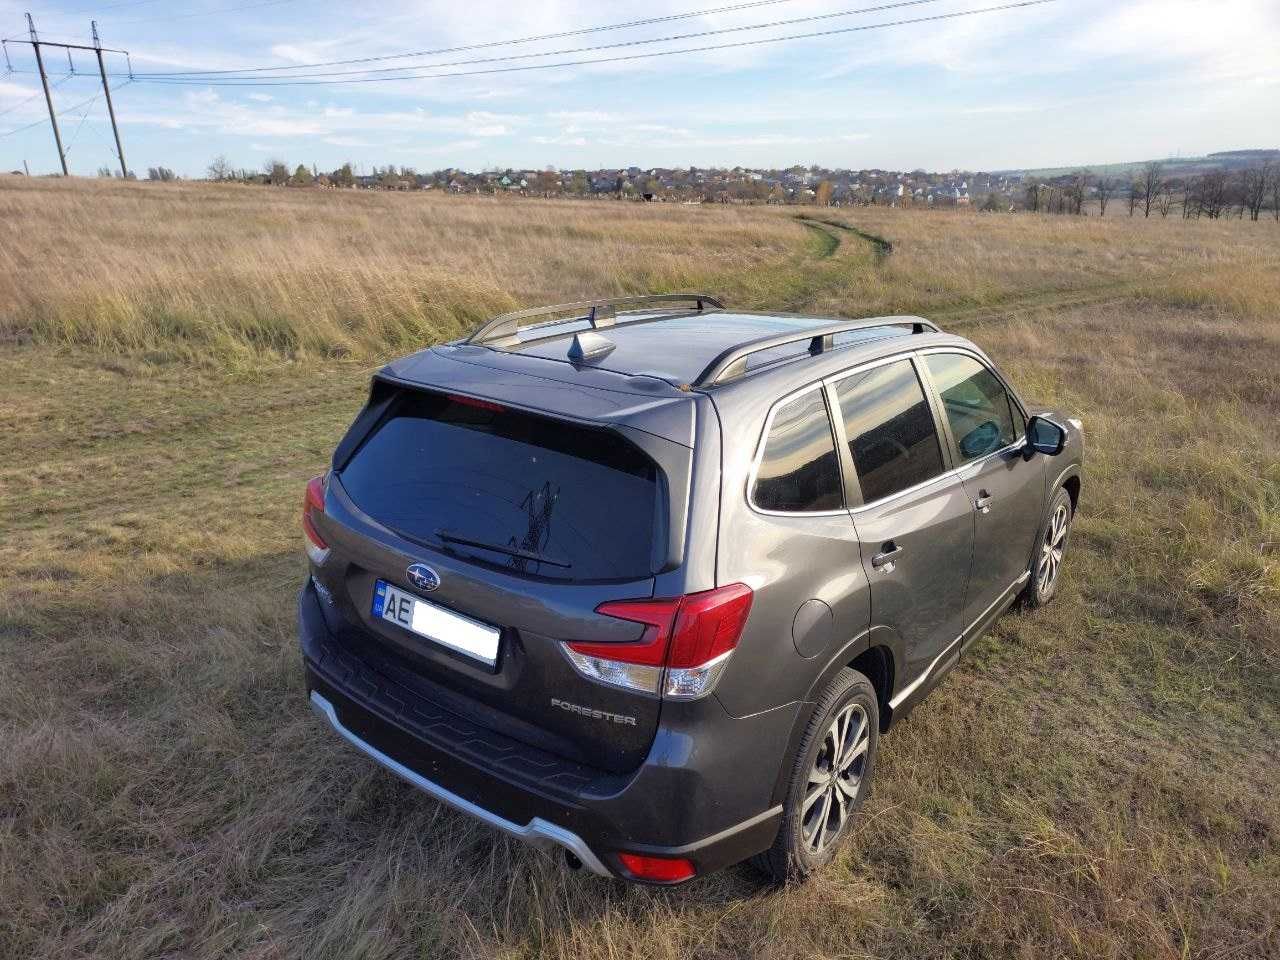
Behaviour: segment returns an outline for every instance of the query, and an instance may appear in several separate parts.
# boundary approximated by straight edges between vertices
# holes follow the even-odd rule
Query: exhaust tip
[[[584,865],[582,860],[574,853],[571,850],[565,849],[564,854],[565,864],[571,869],[575,871],[581,870]]]

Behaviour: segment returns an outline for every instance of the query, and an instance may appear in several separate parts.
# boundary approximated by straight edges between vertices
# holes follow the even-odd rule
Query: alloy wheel
[[[1048,594],[1055,586],[1064,552],[1069,522],[1069,509],[1067,503],[1060,503],[1054,513],[1045,535],[1037,569],[1037,583],[1041,594]]]
[[[803,840],[810,854],[818,854],[829,846],[840,834],[852,810],[862,783],[870,742],[870,728],[866,712],[858,703],[850,703],[840,710],[830,724],[809,775],[801,813]]]

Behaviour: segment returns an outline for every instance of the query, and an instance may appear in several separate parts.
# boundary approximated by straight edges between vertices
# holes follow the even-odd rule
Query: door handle
[[[990,512],[990,506],[995,498],[985,490],[980,490],[979,495],[974,502],[975,508],[981,513],[986,514]]]
[[[896,562],[903,553],[903,549],[892,541],[882,544],[881,552],[874,555],[871,559],[872,568],[882,569],[886,572],[890,572],[894,569]]]

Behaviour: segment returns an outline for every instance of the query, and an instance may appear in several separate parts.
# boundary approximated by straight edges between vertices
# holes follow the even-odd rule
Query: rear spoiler
[[[341,470],[349,461],[363,441],[386,414],[396,396],[399,385],[394,381],[375,374],[371,383],[369,398],[334,450],[331,461],[331,468],[335,471]]]

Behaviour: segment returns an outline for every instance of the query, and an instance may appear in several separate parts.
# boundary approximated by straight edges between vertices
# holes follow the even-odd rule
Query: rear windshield
[[[496,405],[438,394],[417,392],[404,394],[339,474],[340,482],[354,502],[373,519],[408,537],[465,557],[533,576],[567,580],[637,579],[653,574],[659,497],[657,467],[645,454],[616,434],[516,412]]]

